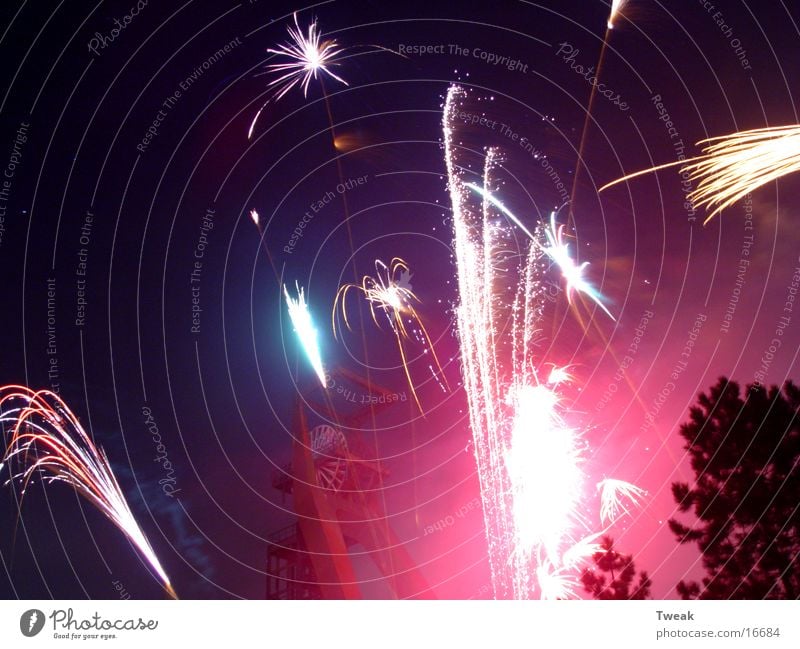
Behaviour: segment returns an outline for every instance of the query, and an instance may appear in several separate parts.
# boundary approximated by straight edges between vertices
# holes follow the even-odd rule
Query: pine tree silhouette
[[[680,511],[693,513],[695,520],[686,524],[672,519],[668,524],[680,543],[696,543],[702,554],[702,562],[707,574],[700,583],[680,581],[677,589],[683,599],[797,599],[800,595],[800,432],[800,390],[790,381],[783,388],[749,385],[743,395],[738,384],[723,377],[706,394],[700,393],[696,405],[691,408],[689,421],[680,427],[695,475],[694,483],[673,483],[672,491]]]
[[[646,572],[640,572],[638,583],[634,586],[634,580],[636,576],[636,569],[631,555],[624,555],[614,550],[614,540],[608,536],[603,536],[600,543],[602,550],[592,555],[596,568],[585,568],[580,578],[585,590],[598,600],[649,599],[651,582]]]

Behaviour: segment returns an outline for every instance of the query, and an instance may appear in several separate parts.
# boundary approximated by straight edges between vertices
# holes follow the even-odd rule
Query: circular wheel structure
[[[315,426],[310,432],[310,437],[312,456],[315,468],[317,484],[326,489],[337,492],[342,486],[347,476],[347,441],[342,432],[326,424]]]

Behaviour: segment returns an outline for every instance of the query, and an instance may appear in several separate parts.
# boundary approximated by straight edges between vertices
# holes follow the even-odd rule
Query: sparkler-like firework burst
[[[800,170],[800,124],[751,130],[699,141],[697,145],[705,145],[702,155],[690,159],[663,164],[627,175],[604,186],[600,191],[617,184],[654,171],[680,165],[680,174],[688,174],[689,180],[698,184],[686,197],[696,207],[711,209],[705,223],[726,208],[731,206],[745,196],[767,183]]]
[[[552,213],[550,227],[545,233],[548,242],[547,246],[543,247],[543,251],[560,270],[566,284],[566,293],[569,303],[572,304],[572,295],[573,291],[586,295],[596,304],[613,320],[615,320],[602,301],[603,297],[589,282],[584,276],[584,269],[590,264],[587,260],[578,265],[570,254],[568,244],[564,239],[564,224],[556,226],[555,213]]]
[[[290,37],[290,41],[275,48],[266,49],[268,53],[288,58],[285,62],[266,65],[267,71],[279,75],[267,84],[272,93],[256,114],[248,132],[248,139],[252,136],[255,125],[262,111],[271,100],[279,100],[296,86],[302,87],[305,98],[311,79],[316,79],[321,71],[342,84],[348,85],[346,81],[330,69],[338,64],[338,58],[344,50],[335,39],[323,39],[315,19],[310,23],[305,35],[299,24],[296,12],[294,17],[294,28],[290,24],[287,28]]]
[[[645,496],[646,492],[642,489],[628,482],[609,478],[601,481],[598,485],[601,500],[600,515],[601,520],[610,524],[614,522],[621,514],[631,514],[625,505],[626,500],[633,506],[638,505],[641,498]]]
[[[577,292],[587,296],[596,304],[614,321],[614,318],[603,303],[603,297],[584,276],[584,270],[590,264],[587,260],[578,265],[569,252],[569,246],[564,237],[564,225],[556,225],[556,212],[551,213],[550,227],[544,231],[547,243],[543,244],[505,204],[488,191],[474,183],[464,183],[466,187],[477,193],[511,219],[551,261],[557,266],[566,283],[566,294],[570,305],[572,305],[572,293]]]
[[[22,386],[11,385],[0,388],[0,429],[11,429],[11,436],[0,469],[7,463],[11,474],[10,483],[16,480],[22,483],[22,495],[34,476],[40,475],[45,483],[61,482],[70,486],[103,513],[134,545],[157,574],[169,595],[173,598],[177,597],[164,570],[150,544],[134,517],[118,483],[104,450],[95,446],[76,417],[58,395],[47,390],[35,391]]]
[[[305,297],[303,288],[296,284],[297,292],[297,298],[292,298],[284,284],[284,294],[291,322],[303,350],[322,385],[326,387],[326,380],[319,347],[317,330],[314,325]]]
[[[456,310],[464,384],[466,390],[485,519],[490,564],[495,597],[528,598],[535,594],[550,600],[576,596],[578,566],[596,552],[598,533],[590,530],[580,510],[584,492],[584,463],[585,445],[578,431],[567,423],[558,387],[572,380],[566,368],[553,365],[546,382],[541,382],[533,347],[543,316],[545,292],[541,279],[549,259],[561,268],[570,288],[600,300],[580,274],[585,265],[575,265],[562,238],[563,233],[552,218],[549,231],[540,226],[532,233],[491,191],[495,152],[491,149],[486,153],[482,186],[464,182],[460,174],[468,165],[459,163],[453,128],[466,92],[455,85],[448,90],[443,119],[445,158],[452,209],[459,298]],[[496,216],[494,208],[512,220],[531,239],[525,248],[509,252],[508,228]],[[514,300],[503,299],[512,286],[516,290]],[[482,198],[480,205],[475,205],[474,194]]]
[[[319,72],[323,72],[335,80],[347,85],[346,81],[331,71],[331,67],[337,65],[337,56],[343,52],[343,48],[338,45],[335,39],[324,39],[318,30],[316,18],[311,22],[305,36],[300,28],[296,12],[293,17],[296,25],[287,27],[291,41],[274,48],[269,48],[267,52],[289,58],[287,62],[268,65],[268,70],[278,73],[279,76],[269,83],[269,87],[274,88],[276,93],[275,99],[279,100],[295,86],[301,86],[305,97],[312,78],[316,79]]]
[[[382,312],[388,321],[396,340],[406,377],[417,406],[422,410],[408,364],[408,354],[405,347],[406,341],[414,337],[422,345],[426,354],[430,354],[431,361],[428,366],[432,376],[444,388],[446,380],[429,335],[414,305],[420,301],[409,285],[410,270],[406,262],[399,258],[393,258],[388,266],[381,260],[375,260],[375,276],[363,276],[360,284],[347,283],[340,287],[335,298],[332,316],[333,331],[336,336],[336,314],[339,306],[347,328],[351,328],[347,313],[346,298],[349,291],[354,290],[361,292],[369,305],[370,313],[375,324],[380,327],[379,313]]]

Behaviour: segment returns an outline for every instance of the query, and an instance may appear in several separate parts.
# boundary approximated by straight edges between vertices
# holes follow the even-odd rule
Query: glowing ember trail
[[[702,140],[697,145],[704,145],[702,155],[653,167],[627,175],[601,187],[600,191],[639,176],[662,169],[680,165],[680,174],[692,183],[697,182],[697,187],[687,194],[687,198],[694,207],[704,207],[711,210],[704,223],[712,219],[715,215],[765,184],[800,170],[800,124],[751,130]]]
[[[298,295],[296,299],[290,296],[284,284],[284,294],[289,314],[293,327],[304,352],[324,388],[326,381],[317,336],[317,331],[314,326],[305,298],[303,289],[296,284]]]
[[[614,29],[616,19],[621,15],[622,11],[628,0],[612,0],[611,6],[611,10],[607,24],[608,29]]]
[[[484,513],[494,597],[560,599],[577,596],[579,567],[597,550],[596,540],[601,533],[590,529],[582,512],[585,487],[584,463],[585,445],[578,431],[566,423],[558,387],[572,380],[566,368],[553,365],[546,382],[540,381],[538,368],[546,365],[534,356],[535,335],[542,323],[546,292],[540,279],[547,270],[549,256],[564,270],[567,262],[555,257],[554,247],[565,248],[558,232],[530,231],[493,196],[492,179],[495,151],[486,151],[482,187],[463,181],[460,174],[470,166],[458,158],[464,154],[454,142],[453,126],[467,94],[455,85],[448,90],[443,119],[445,157],[452,208],[458,287],[457,319],[463,380],[467,396]],[[501,213],[525,230],[531,242],[511,250],[514,239]],[[575,276],[566,277],[575,290],[582,290]]]
[[[24,386],[10,385],[0,387],[0,429],[10,428],[11,436],[0,469],[7,463],[11,474],[10,483],[18,479],[22,484],[21,494],[24,498],[25,490],[35,476],[40,475],[44,483],[63,482],[70,486],[99,510],[125,535],[155,571],[169,596],[177,598],[168,578],[149,542],[134,517],[119,485],[104,451],[96,447],[83,428],[77,418],[57,394],[46,390],[34,391]],[[22,468],[14,470],[19,463]]]
[[[353,289],[361,292],[368,303],[373,321],[380,327],[377,311],[383,311],[395,336],[408,384],[420,411],[424,413],[416,392],[408,364],[408,354],[405,347],[407,340],[413,336],[422,346],[425,354],[430,354],[431,359],[428,369],[441,388],[445,390],[446,380],[428,333],[414,305],[419,299],[410,287],[410,270],[406,262],[399,258],[393,258],[388,266],[381,260],[375,260],[375,276],[364,276],[360,284],[345,284],[339,288],[334,303],[332,317],[333,332],[336,336],[336,313],[339,306],[346,326],[351,329],[346,306],[346,298],[349,291]],[[411,330],[406,326],[405,318],[410,322]]]

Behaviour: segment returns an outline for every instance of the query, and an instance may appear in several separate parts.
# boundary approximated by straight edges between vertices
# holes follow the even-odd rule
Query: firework
[[[579,491],[579,445],[574,431],[565,425],[558,414],[559,400],[552,387],[539,383],[531,354],[536,331],[541,322],[544,293],[540,278],[543,258],[542,245],[536,245],[537,234],[527,231],[531,244],[513,256],[523,259],[516,273],[506,270],[512,259],[507,253],[507,230],[493,218],[492,208],[497,208],[525,231],[525,227],[488,190],[495,153],[490,149],[485,158],[483,187],[462,182],[459,174],[452,125],[465,91],[452,86],[445,101],[444,130],[445,157],[452,208],[459,301],[456,308],[463,377],[467,396],[485,518],[492,581],[496,597],[529,598],[538,587],[540,596],[566,595],[570,590],[560,569],[562,550],[570,544],[575,498]],[[511,305],[503,297],[510,286],[517,287]],[[474,192],[483,199],[478,207],[469,199]]]
[[[254,223],[259,229],[260,231],[260,216],[258,212],[254,209],[251,209],[249,214],[250,214],[251,219]]]
[[[291,40],[275,49],[271,48],[266,52],[288,58],[287,62],[268,65],[267,69],[280,75],[268,84],[276,91],[275,99],[279,100],[295,86],[301,85],[305,97],[312,78],[316,79],[319,72],[323,72],[335,80],[348,86],[346,81],[331,71],[332,66],[338,65],[337,57],[344,51],[334,39],[323,40],[315,18],[308,27],[307,35],[304,35],[299,25],[296,12],[294,16],[295,27],[287,27]]]
[[[297,299],[291,297],[285,285],[283,286],[285,299],[292,324],[298,339],[305,354],[321,383],[324,387],[326,383],[325,373],[323,368],[316,330],[304,295],[304,290],[296,284],[297,292]]]
[[[543,244],[504,203],[495,197],[492,193],[473,183],[465,183],[465,186],[481,196],[513,221],[542,251],[558,268],[566,283],[566,293],[569,304],[572,305],[572,294],[576,291],[588,297],[604,311],[611,319],[615,320],[602,301],[603,297],[584,276],[584,270],[589,264],[588,260],[578,265],[570,254],[569,245],[564,238],[564,224],[556,226],[556,212],[551,213],[550,227],[545,232],[547,244]]]
[[[620,16],[625,5],[627,4],[627,0],[612,0],[611,6],[611,10],[607,24],[608,29],[614,29],[616,19]]]
[[[169,580],[149,542],[134,517],[112,470],[104,450],[95,446],[76,417],[58,395],[47,390],[35,391],[22,386],[11,385],[0,388],[0,428],[10,427],[11,435],[0,469],[8,463],[11,474],[9,483],[18,480],[22,485],[22,494],[35,476],[39,475],[46,483],[61,482],[67,484],[103,513],[133,544],[157,574],[169,595],[177,598]]]
[[[547,380],[547,384],[556,386],[562,383],[568,383],[574,381],[574,376],[568,372],[568,367],[561,367],[551,364],[552,368]]]
[[[529,553],[536,549],[543,549],[551,564],[558,565],[565,540],[565,530],[569,530],[575,509],[581,496],[582,474],[580,466],[582,459],[576,431],[565,424],[559,413],[557,393],[545,385],[524,385],[517,388],[512,404],[514,414],[506,462],[513,491],[514,519],[516,523],[517,547]]]
[[[632,505],[638,505],[640,500],[646,493],[644,490],[630,483],[624,481],[609,478],[601,481],[598,485],[601,503],[600,514],[601,520],[611,524],[622,514],[630,514],[624,503],[625,499]]]
[[[696,144],[702,147],[703,154],[693,158],[660,165],[627,175],[604,186],[600,191],[617,184],[654,171],[680,165],[680,173],[692,183],[698,185],[686,196],[693,206],[711,209],[705,223],[722,211],[765,184],[800,170],[800,124],[751,130],[702,140]]]
[[[566,293],[568,301],[571,305],[573,290],[588,297],[608,315],[611,320],[615,320],[602,301],[603,297],[588,281],[584,276],[584,269],[590,264],[587,260],[578,265],[569,253],[569,244],[564,241],[564,224],[557,226],[555,220],[555,213],[551,213],[550,228],[544,231],[549,245],[543,247],[543,251],[559,269],[566,283]]]
[[[600,533],[590,529],[583,511],[585,444],[578,430],[567,423],[559,387],[573,380],[567,367],[552,365],[546,382],[540,382],[538,368],[548,364],[537,362],[534,353],[537,331],[543,322],[546,290],[542,280],[549,260],[557,264],[566,278],[570,289],[592,295],[576,269],[583,269],[572,261],[560,230],[552,218],[549,231],[540,225],[531,232],[490,191],[496,154],[491,148],[485,155],[482,186],[462,181],[459,171],[469,166],[459,162],[453,129],[465,92],[455,85],[448,90],[443,119],[445,159],[452,208],[458,295],[456,315],[464,387],[466,391],[484,514],[490,566],[495,597],[528,598],[535,594],[546,599],[562,599],[576,596],[578,568],[595,553]],[[521,228],[529,238],[513,250],[508,242],[516,240],[495,210]],[[474,194],[483,199],[476,205]]]
[[[541,599],[546,600],[569,599],[576,597],[577,580],[569,574],[556,568],[550,563],[546,562],[536,568],[536,577],[541,589]]]
[[[290,38],[288,42],[275,48],[269,48],[266,52],[288,59],[284,62],[266,65],[267,71],[277,74],[276,78],[269,82],[268,87],[271,91],[269,98],[255,115],[248,133],[248,139],[252,136],[255,125],[262,111],[270,101],[280,99],[296,86],[302,87],[305,98],[311,79],[316,79],[321,71],[342,84],[348,85],[346,81],[332,71],[331,67],[338,65],[338,59],[344,50],[337,43],[335,39],[324,39],[318,30],[317,19],[312,20],[305,35],[299,25],[297,14],[293,13],[294,28],[290,24],[287,28]]]
[[[482,197],[497,208],[508,217],[535,243],[537,243],[537,238],[524,224],[503,202],[498,199],[491,193],[484,190],[484,188],[474,183],[465,183],[465,187],[470,189]]]
[[[351,328],[347,312],[346,301],[347,294],[352,290],[360,291],[369,305],[370,313],[375,324],[380,327],[380,313],[385,316],[395,337],[408,383],[418,407],[422,410],[414,385],[408,365],[408,355],[405,348],[406,342],[413,337],[422,344],[426,354],[430,352],[431,361],[428,367],[432,375],[443,389],[446,384],[446,380],[429,335],[414,305],[420,301],[410,286],[410,270],[406,262],[399,258],[393,258],[389,265],[380,260],[375,261],[375,276],[363,276],[360,284],[347,283],[341,286],[335,298],[332,315],[333,332],[336,336],[336,314],[339,306],[347,328]]]

